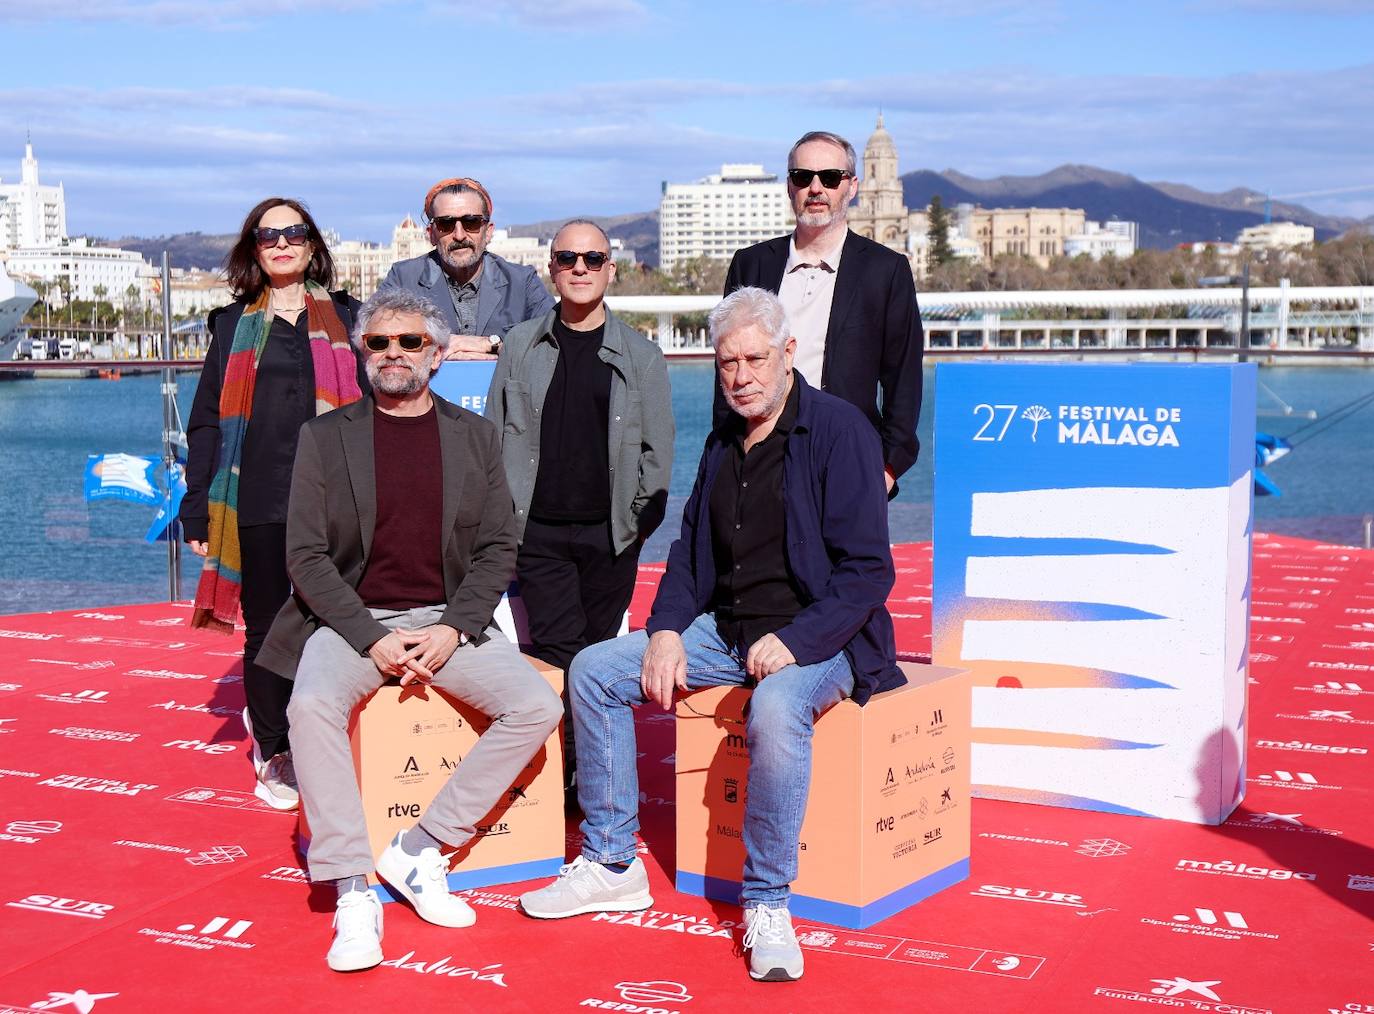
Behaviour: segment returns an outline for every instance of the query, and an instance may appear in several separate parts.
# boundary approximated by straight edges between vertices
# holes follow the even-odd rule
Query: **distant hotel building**
[[[1252,250],[1289,249],[1300,246],[1312,244],[1315,240],[1315,228],[1308,225],[1301,225],[1291,222],[1267,222],[1262,224],[1249,227],[1241,231],[1237,238],[1237,243],[1241,248]]]
[[[5,255],[6,267],[11,275],[38,280],[51,286],[45,297],[49,305],[62,303],[62,287],[65,281],[73,300],[92,301],[98,298],[119,304],[130,286],[139,287],[141,270],[146,265],[137,252],[113,248],[92,246],[86,238],[63,239],[59,244],[10,250]]]
[[[659,212],[660,246],[660,269],[669,273],[681,262],[700,257],[727,261],[740,248],[787,234],[795,225],[784,182],[758,164],[723,164],[720,172],[691,183],[664,183]]]
[[[64,189],[61,183],[54,186],[39,184],[38,165],[31,143],[26,143],[21,168],[21,182],[7,184],[0,180],[0,250],[54,245],[66,237],[66,214]]]
[[[1138,225],[1134,222],[1114,220],[1105,222],[1086,221],[1081,232],[1064,237],[1064,254],[1070,258],[1085,254],[1096,261],[1109,254],[1119,259],[1129,257],[1136,251],[1138,244]]]
[[[39,182],[38,162],[31,143],[26,142],[19,184],[0,184],[0,262],[8,273],[45,289],[42,298],[51,305],[62,305],[65,294],[80,302],[103,299],[117,305],[128,300],[131,286],[142,296],[146,287],[143,273],[147,266],[138,252],[92,245],[87,238],[68,239],[64,189],[62,185],[45,185]]]

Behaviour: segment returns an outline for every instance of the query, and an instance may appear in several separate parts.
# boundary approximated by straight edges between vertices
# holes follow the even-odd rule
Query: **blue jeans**
[[[814,718],[853,692],[853,674],[844,653],[812,665],[789,665],[756,685],[746,723],[749,769],[743,838],[746,854],[741,896],[743,906],[784,907],[797,872],[798,845],[809,789]],[[639,680],[649,635],[640,631],[582,649],[573,662],[569,676],[576,745],[578,798],[583,811],[583,856],[599,863],[628,863],[634,859],[639,800],[633,708],[646,701]],[[719,635],[713,615],[703,614],[682,634],[690,689],[751,684],[743,664]]]

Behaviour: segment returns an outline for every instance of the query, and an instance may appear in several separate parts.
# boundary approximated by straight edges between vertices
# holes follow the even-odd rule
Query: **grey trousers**
[[[315,882],[371,873],[374,867],[348,733],[348,723],[356,705],[381,685],[385,679],[368,656],[358,654],[336,631],[323,626],[308,639],[302,653],[288,710],[294,766],[311,834],[308,858],[309,876]],[[434,673],[434,685],[488,715],[493,721],[429,805],[420,822],[426,832],[444,843],[459,847],[474,835],[476,822],[485,816],[555,729],[564,714],[560,697],[494,625],[485,644],[458,647],[446,665]],[[372,614],[386,627],[416,629],[439,621],[442,605],[401,611],[372,609]]]

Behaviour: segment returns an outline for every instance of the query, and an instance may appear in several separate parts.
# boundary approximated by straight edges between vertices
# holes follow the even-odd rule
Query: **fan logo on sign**
[[[1180,442],[1175,427],[1181,423],[1181,408],[1160,406],[1150,410],[1142,406],[1100,405],[1059,405],[1055,414],[1041,404],[1030,405],[1023,410],[1019,404],[999,404],[979,403],[972,408],[975,419],[981,423],[971,439],[976,442],[1003,442],[1014,421],[1018,419],[1031,423],[1030,440],[1037,444],[1040,424],[1053,418],[1057,420],[1057,443],[1062,444],[1114,446],[1180,447]]]

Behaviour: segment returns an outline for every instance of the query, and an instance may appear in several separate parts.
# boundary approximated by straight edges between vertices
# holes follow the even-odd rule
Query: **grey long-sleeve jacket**
[[[671,473],[675,432],[666,362],[658,346],[608,312],[599,357],[613,369],[609,408],[608,436],[611,489],[611,526],[614,549],[618,553],[651,534],[663,520]],[[540,425],[543,406],[560,351],[552,332],[556,309],[515,326],[506,336],[488,394],[485,413],[501,433],[503,459],[513,501],[518,535],[522,541],[540,464]]]
[[[534,269],[509,262],[489,252],[484,255],[482,279],[479,286],[474,333],[478,335],[504,334],[512,325],[547,312],[554,303]],[[378,288],[399,287],[430,299],[445,316],[451,333],[456,333],[458,326],[457,315],[437,253],[432,250],[428,254],[395,263]]]

